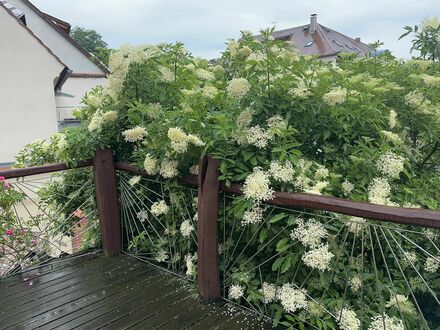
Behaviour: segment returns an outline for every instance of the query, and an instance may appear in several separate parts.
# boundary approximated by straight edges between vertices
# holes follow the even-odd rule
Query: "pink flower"
[[[84,218],[85,216],[84,211],[79,208],[73,212],[73,215],[80,219]]]
[[[7,182],[4,182],[4,185],[5,189],[10,189],[12,187],[11,183]]]
[[[8,236],[12,236],[14,232],[13,229],[7,229],[5,232],[6,235]]]
[[[5,181],[5,178],[2,176],[0,176],[0,182]]]
[[[31,244],[36,245],[37,244],[37,240],[36,239],[32,239],[34,240],[31,240]]]

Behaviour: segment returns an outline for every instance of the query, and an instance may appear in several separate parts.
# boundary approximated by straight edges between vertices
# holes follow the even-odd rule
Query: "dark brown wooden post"
[[[219,188],[219,161],[205,155],[201,160],[199,164],[199,174],[198,179],[199,183],[198,194],[198,284],[203,302],[207,303],[212,302],[220,298],[219,264],[218,247],[218,220],[219,208],[218,204]]]
[[[121,230],[120,217],[117,194],[116,183],[116,176],[112,152],[109,148],[104,150],[96,150],[93,162],[94,175],[95,181],[96,197],[99,215],[103,249],[106,256],[113,256],[119,254],[121,250]]]

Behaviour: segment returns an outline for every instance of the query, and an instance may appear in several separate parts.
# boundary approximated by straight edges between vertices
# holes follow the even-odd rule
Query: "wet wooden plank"
[[[58,294],[56,298],[52,300],[50,295],[46,296],[49,301],[42,299],[35,301],[32,308],[27,305],[15,309],[11,312],[17,315],[13,318],[9,317],[7,321],[1,321],[1,325],[16,325],[21,324],[26,325],[51,316],[57,309],[62,308],[67,304],[77,304],[85,300],[88,296],[95,295],[104,290],[110,286],[119,285],[135,274],[145,272],[145,266],[139,263],[123,262],[121,261],[116,270],[111,271],[99,272],[97,277],[89,281],[85,280],[82,284],[71,287],[71,292],[67,293]]]
[[[72,307],[72,311],[67,308],[54,319],[44,325],[45,329],[63,328],[68,329],[73,328],[75,324],[80,325],[96,318],[96,315],[103,315],[111,312],[127,302],[136,299],[143,294],[138,293],[147,290],[151,290],[151,286],[159,286],[164,280],[162,274],[156,272],[153,274],[150,273],[142,274],[129,281],[125,282],[123,286],[116,287],[114,290],[108,290],[106,295],[101,299],[98,299],[87,304],[82,304],[79,309]],[[149,272],[152,270],[147,267],[147,271]]]
[[[54,271],[60,271],[63,269],[68,268],[75,265],[79,265],[91,260],[98,258],[101,255],[97,253],[89,253],[85,254],[77,255],[58,260],[54,260],[47,264],[42,264],[42,265],[25,270],[15,275],[10,276],[0,280],[0,292],[4,289],[8,290],[23,282],[26,279],[36,279],[46,275],[50,275],[54,276]]]

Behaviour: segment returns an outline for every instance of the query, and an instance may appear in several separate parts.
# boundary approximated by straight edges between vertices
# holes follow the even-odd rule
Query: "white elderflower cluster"
[[[318,180],[324,179],[328,177],[329,176],[329,172],[328,169],[323,166],[321,166],[316,170],[315,175],[315,179]]]
[[[244,288],[241,286],[237,284],[232,284],[230,288],[229,287],[229,291],[228,295],[229,299],[237,300],[244,296]]]
[[[111,123],[116,121],[118,117],[117,112],[115,111],[108,111],[104,113],[103,112],[102,116],[104,123]]]
[[[240,100],[250,91],[251,87],[250,83],[244,78],[235,78],[230,81],[229,82],[227,87],[226,88],[227,94],[231,97],[235,99]]]
[[[190,236],[192,231],[195,229],[190,220],[186,220],[182,222],[180,227],[180,231],[183,237],[187,237],[186,238]]]
[[[360,277],[358,276],[353,276],[349,281],[349,285],[351,289],[353,292],[357,292],[361,289],[362,285],[362,281]]]
[[[168,213],[169,208],[167,204],[166,204],[164,200],[160,200],[162,201],[155,202],[151,205],[151,209],[150,210],[151,214],[152,214],[157,217],[158,216],[163,215]]]
[[[389,131],[383,130],[382,129],[381,133],[385,138],[387,140],[391,142],[396,145],[399,145],[403,143],[403,142],[399,135],[395,133]]]
[[[142,141],[147,134],[147,133],[144,127],[138,126],[135,127],[131,129],[125,130],[122,134],[124,137],[125,141],[129,142],[133,142]]]
[[[243,215],[242,223],[242,226],[251,225],[259,223],[263,220],[263,210],[261,207],[255,206],[250,209],[251,210],[246,210]]]
[[[290,313],[294,313],[300,309],[307,309],[306,291],[303,289],[296,289],[291,283],[286,283],[280,288],[278,293],[278,297],[285,311]]]
[[[384,315],[377,315],[372,318],[368,330],[403,330],[405,329],[404,325],[402,321],[395,317],[390,317],[386,314],[382,314]]]
[[[413,304],[408,298],[407,296],[401,294],[391,295],[390,299],[385,306],[385,307],[389,308],[394,307],[398,309],[404,313],[405,314],[415,314],[416,312],[415,308]]]
[[[187,254],[185,257],[185,261],[187,270],[186,271],[186,275],[190,277],[194,275],[195,273],[195,262],[197,259],[197,255],[196,253],[192,255],[191,254]]]
[[[248,107],[239,114],[236,120],[236,123],[239,128],[244,128],[248,127],[251,123],[253,118],[254,112],[251,108]]]
[[[281,116],[280,115],[276,115],[267,119],[267,127],[270,129],[284,129],[287,127],[287,123],[285,119]]]
[[[164,262],[169,259],[168,253],[164,250],[159,250],[156,255],[155,258],[156,261],[159,262]]]
[[[417,254],[413,252],[405,251],[404,254],[402,262],[403,267],[405,267],[405,268],[415,264],[418,260]]]
[[[293,88],[289,89],[287,93],[292,96],[299,99],[304,99],[311,95],[312,93],[307,85],[304,80],[300,80],[297,86]]]
[[[420,107],[423,104],[430,101],[424,99],[426,98],[424,96],[421,92],[416,91],[412,91],[406,95],[405,98],[405,103],[411,107],[416,109]]]
[[[256,167],[251,174],[248,175],[243,186],[243,193],[246,199],[251,199],[258,203],[264,201],[272,199],[274,191],[270,186],[270,182],[269,175],[260,168]]]
[[[440,262],[437,257],[437,259],[432,257],[428,257],[425,262],[425,264],[424,268],[426,272],[433,273],[437,272],[440,267]]]
[[[339,325],[342,330],[359,330],[361,327],[361,322],[357,317],[356,313],[350,309],[348,308],[344,308],[340,311],[339,311],[337,315],[339,319],[338,321]]]
[[[341,185],[344,193],[344,195],[348,196],[353,191],[354,187],[354,186],[351,182],[346,179],[345,180]]]
[[[251,127],[249,127],[246,131],[246,141],[247,143],[255,146],[260,149],[261,149],[265,148],[270,140],[271,140],[272,136],[269,132],[258,125]]]
[[[162,66],[158,68],[161,75],[160,78],[161,81],[166,82],[173,82],[175,78],[175,75],[173,71],[168,68]]]
[[[440,77],[436,76],[434,76],[426,74],[421,74],[420,77],[426,85],[430,86],[431,87],[440,85]],[[439,33],[439,37],[440,39],[440,35]]]
[[[67,140],[65,134],[60,134],[57,144],[57,149],[60,151],[64,151],[67,146]]]
[[[376,163],[377,169],[384,175],[390,178],[398,178],[400,174],[403,170],[405,158],[397,155],[390,151],[380,156]]]
[[[390,110],[390,111],[388,119],[389,128],[392,129],[396,126],[397,122],[397,114],[394,110]]]
[[[215,79],[215,75],[213,73],[201,68],[199,68],[194,71],[195,76],[198,78],[198,79],[206,81],[211,81]]]
[[[158,172],[157,159],[152,156],[152,155],[148,153],[145,158],[144,163],[144,168],[148,175],[156,175]]]
[[[137,218],[142,222],[148,221],[149,217],[148,211],[147,210],[143,210],[137,213]]]
[[[348,231],[356,235],[357,235],[361,234],[364,228],[367,223],[367,220],[363,218],[351,216],[345,223],[346,227],[347,227]]]
[[[167,179],[170,178],[172,178],[178,175],[178,162],[174,160],[166,159],[164,159],[161,164],[159,172],[161,176]]]
[[[345,88],[339,87],[333,87],[328,93],[324,94],[323,99],[324,103],[325,103],[330,106],[334,106],[337,104],[341,104],[345,102],[347,94],[347,90]]]
[[[274,180],[281,182],[289,183],[293,182],[294,178],[294,175],[295,171],[292,164],[288,161],[287,161],[283,164],[280,162],[276,161],[272,161],[270,164],[269,173]]]
[[[304,189],[304,192],[312,194],[320,195],[322,194],[322,190],[328,186],[330,182],[326,181],[318,181],[312,186],[306,189]]]
[[[198,175],[199,171],[199,165],[197,164],[198,165],[194,165],[190,167],[189,172],[189,173],[194,175]]]
[[[265,282],[263,282],[262,286],[261,291],[263,295],[263,301],[265,304],[270,303],[276,300],[277,298],[277,292],[278,290],[276,286],[272,284]]]
[[[312,268],[317,269],[321,271],[324,271],[328,269],[331,260],[335,255],[328,250],[328,245],[321,245],[321,246],[312,250],[305,252],[302,257],[303,262],[308,266]]]
[[[139,176],[133,176],[128,182],[130,186],[134,186],[140,182],[141,181],[141,177]]]
[[[99,133],[101,131],[104,124],[104,120],[100,111],[96,111],[93,115],[90,122],[88,126],[88,130],[91,132],[97,132]]]
[[[191,134],[186,134],[181,128],[176,127],[172,128],[169,128],[167,135],[171,142],[171,147],[175,152],[179,153],[183,153],[187,151],[188,144],[192,144],[196,146],[203,146],[205,143],[196,136]]]
[[[297,219],[297,227],[291,232],[290,237],[294,240],[299,240],[304,246],[312,249],[317,247],[321,245],[321,240],[328,237],[328,233],[322,224],[313,219],[311,219],[306,222],[302,219]]]
[[[389,196],[391,192],[391,187],[387,180],[384,178],[374,178],[372,182],[370,184],[368,188],[368,198],[370,203],[387,205],[390,204],[389,197]]]
[[[218,91],[216,87],[212,86],[205,86],[200,90],[202,91],[202,95],[209,99],[212,99],[216,97],[218,93]]]

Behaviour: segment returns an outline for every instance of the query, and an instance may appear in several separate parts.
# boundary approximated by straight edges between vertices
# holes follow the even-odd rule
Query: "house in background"
[[[64,84],[62,90],[56,92],[56,101],[58,120],[61,127],[67,123],[72,119],[72,113],[74,109],[81,106],[81,100],[85,93],[95,86],[105,84],[108,71],[104,66],[94,62],[91,55],[69,36],[70,28],[70,24],[57,18],[42,12],[28,0],[6,0],[8,3],[24,13],[27,27],[57,56],[68,66],[71,71],[68,78]]]
[[[2,117],[0,128],[3,138],[0,150],[0,165],[13,162],[16,154],[24,145],[38,138],[44,139],[73,122],[72,113],[74,109],[82,106],[81,101],[85,93],[98,85],[104,85],[107,80],[107,69],[103,66],[94,62],[91,55],[80,46],[69,36],[70,24],[59,19],[42,12],[27,0],[0,0],[0,106]]]
[[[276,40],[293,41],[296,47],[301,55],[314,55],[325,61],[335,61],[339,53],[356,53],[360,56],[365,56],[374,50],[364,43],[363,43],[359,37],[354,39],[336,31],[328,28],[318,23],[316,14],[312,14],[310,18],[310,23],[306,25],[291,28],[282,30],[274,31],[272,35]],[[261,40],[261,34],[255,37]]]
[[[45,45],[23,22],[25,16],[23,12],[10,6],[6,6],[0,2],[0,109],[1,113],[0,128],[2,135],[2,141],[0,147],[0,167],[12,162],[18,150],[28,143],[38,138],[47,138],[58,130],[56,107],[55,91],[61,88],[67,77],[69,67]]]

